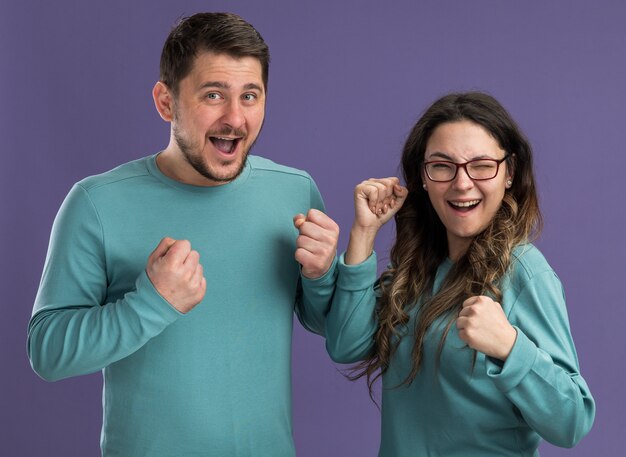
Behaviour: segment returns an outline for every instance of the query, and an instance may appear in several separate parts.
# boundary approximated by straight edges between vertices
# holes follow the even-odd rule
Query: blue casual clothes
[[[502,305],[507,317],[518,333],[511,353],[504,363],[477,352],[474,369],[472,365],[474,353],[459,337],[456,327],[452,326],[443,346],[438,370],[436,366],[439,342],[447,321],[443,317],[428,330],[424,344],[422,367],[412,384],[401,386],[411,370],[415,320],[419,304],[410,313],[410,322],[383,380],[380,457],[438,456],[453,457],[538,456],[537,448],[542,438],[558,446],[572,447],[590,430],[595,416],[595,404],[588,387],[581,375],[568,321],[563,290],[560,281],[541,253],[531,244],[516,248],[510,270],[499,286],[503,293]],[[327,321],[327,350],[336,362],[348,363],[364,359],[372,350],[378,325],[374,312],[379,291],[375,286],[376,274],[376,258],[375,253],[360,265],[346,265],[340,257],[336,292]],[[447,259],[438,268],[432,291],[435,295],[453,264]]]
[[[104,456],[237,456],[295,456],[291,424],[291,340],[294,309],[305,328],[322,334],[336,275],[335,265],[319,280],[302,279],[294,255],[297,233],[291,218],[312,208],[323,210],[323,201],[309,174],[250,155],[241,175],[230,183],[214,187],[189,186],[162,175],[152,155],[75,184],[64,202],[53,225],[50,245],[29,328],[28,354],[37,373],[48,381],[104,370],[102,450]],[[158,294],[145,272],[147,258],[164,236],[189,240],[199,253],[208,287],[204,300],[187,314],[180,313]]]

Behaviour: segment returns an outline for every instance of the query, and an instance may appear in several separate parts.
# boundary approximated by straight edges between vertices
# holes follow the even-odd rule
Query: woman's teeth
[[[471,200],[473,201],[457,202],[453,201],[449,201],[449,203],[453,206],[461,208],[466,208],[474,206],[481,202],[479,201],[481,200]]]

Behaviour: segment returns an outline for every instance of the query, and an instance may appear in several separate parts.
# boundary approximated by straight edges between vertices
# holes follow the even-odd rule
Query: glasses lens
[[[456,167],[453,163],[447,162],[432,162],[426,165],[426,169],[427,173],[431,180],[436,181],[448,181],[453,179],[456,171]]]
[[[495,177],[497,173],[498,167],[498,162],[494,160],[481,160],[471,161],[467,163],[466,168],[471,178],[476,179],[490,179]]]

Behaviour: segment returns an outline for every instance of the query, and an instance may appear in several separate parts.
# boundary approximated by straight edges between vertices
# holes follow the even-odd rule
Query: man
[[[324,206],[314,181],[305,173],[248,154],[263,124],[269,60],[268,48],[256,30],[237,15],[204,13],[184,19],[169,35],[162,52],[160,81],[154,86],[153,97],[160,116],[172,125],[169,145],[160,153],[122,165],[106,173],[84,179],[72,188],[54,222],[48,254],[29,329],[28,351],[33,368],[43,379],[54,380],[103,370],[104,380],[102,450],[104,456],[295,456],[291,431],[290,360],[293,310],[307,329],[322,334],[335,279],[335,256],[338,228],[322,211]]]

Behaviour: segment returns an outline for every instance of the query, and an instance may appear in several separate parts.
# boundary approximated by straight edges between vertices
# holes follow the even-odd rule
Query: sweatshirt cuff
[[[162,296],[153,285],[144,269],[136,281],[136,289],[138,297],[146,303],[146,309],[151,309],[169,323],[173,322],[186,314],[179,311],[164,298]]]
[[[486,372],[488,377],[492,379],[496,386],[501,392],[505,393],[511,390],[521,383],[523,379],[533,367],[537,354],[537,347],[518,327],[514,326],[517,333],[516,340],[510,353],[504,364],[497,363],[488,357],[486,359]]]
[[[337,265],[338,263],[337,256],[335,256],[331,265],[327,272],[321,276],[317,278],[306,278],[300,271],[300,275],[302,282],[303,286],[326,286],[324,285],[334,284],[337,274]]]
[[[340,256],[338,264],[339,275],[337,282],[337,286],[344,290],[351,291],[358,291],[374,284],[377,276],[377,257],[374,251],[370,256],[360,264],[348,265],[345,262],[345,252]]]

